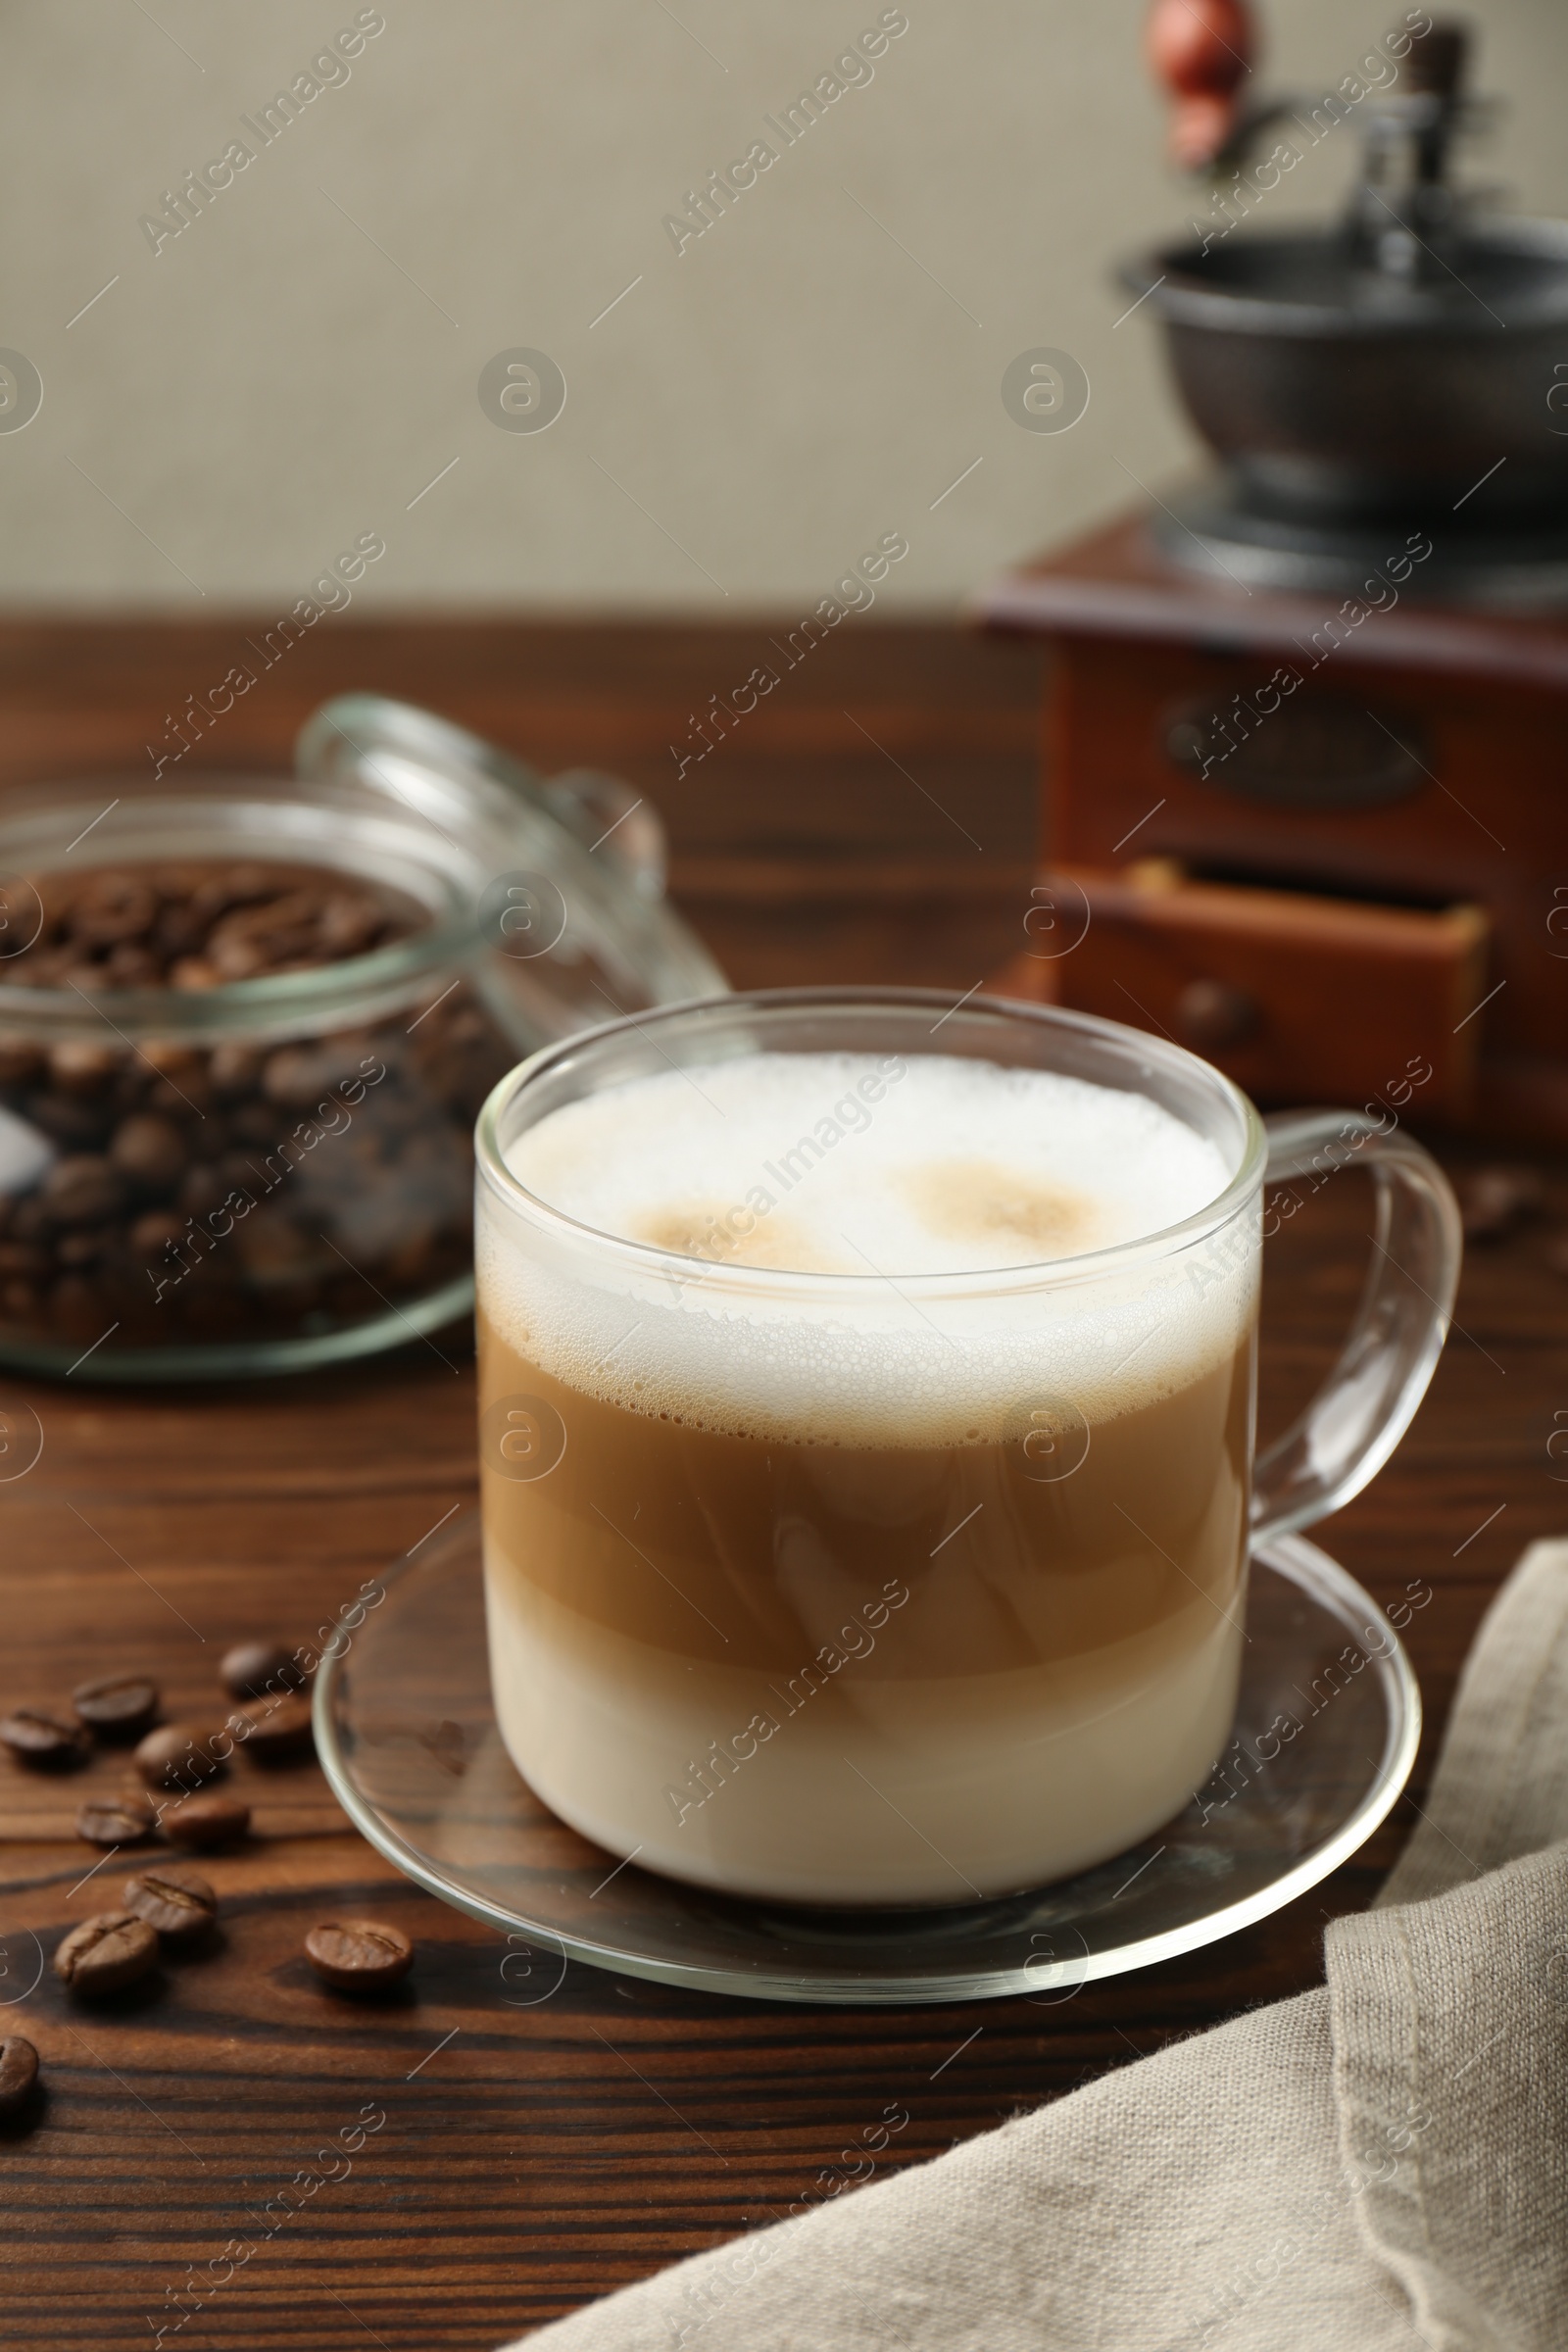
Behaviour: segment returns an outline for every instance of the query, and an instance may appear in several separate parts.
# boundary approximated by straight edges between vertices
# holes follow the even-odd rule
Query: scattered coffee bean
[[[90,1738],[83,1725],[69,1722],[32,1708],[18,1708],[0,1719],[0,1740],[22,1759],[32,1765],[49,1768],[70,1767],[83,1762],[90,1752]]]
[[[22,2036],[8,2036],[0,2040],[0,2117],[14,2116],[25,2105],[37,2080],[38,2060],[35,2047]]]
[[[90,1799],[81,1804],[76,1817],[76,1834],[90,1843],[107,1847],[134,1843],[150,1835],[155,1821],[155,1809],[146,1797],[139,1793]]]
[[[251,1640],[231,1646],[220,1661],[220,1676],[226,1690],[235,1696],[248,1697],[300,1689],[305,1679],[292,1653],[278,1643]]]
[[[149,1732],[135,1747],[134,1760],[148,1786],[188,1789],[217,1776],[222,1769],[221,1761],[210,1751],[204,1735],[187,1725],[168,1724]]]
[[[195,1850],[206,1850],[233,1842],[246,1835],[250,1822],[250,1807],[237,1797],[215,1793],[188,1797],[166,1811],[161,1824],[164,1836],[173,1844]]]
[[[1546,1262],[1555,1273],[1568,1277],[1568,1234],[1557,1234],[1547,1242],[1544,1253]]]
[[[307,1956],[318,1976],[335,1988],[350,1992],[386,1986],[405,1976],[413,1962],[413,1944],[396,1926],[364,1920],[320,1923],[310,1931],[305,1945]]]
[[[176,1943],[193,1939],[210,1926],[217,1915],[217,1898],[211,1886],[194,1871],[177,1867],[146,1870],[125,1881],[120,1894],[124,1908],[146,1922],[165,1939]]]
[[[157,1715],[160,1698],[158,1687],[144,1676],[121,1675],[100,1678],[78,1686],[72,1693],[72,1703],[79,1719],[102,1738],[136,1739],[150,1727]]]
[[[285,1695],[263,1707],[248,1709],[236,1725],[236,1739],[243,1733],[247,1748],[260,1761],[268,1763],[308,1753],[313,1744],[313,1712],[311,1699],[300,1695]]]
[[[1464,1238],[1475,1243],[1501,1238],[1539,1205],[1542,1195],[1541,1179],[1534,1170],[1492,1166],[1476,1170],[1459,1186]]]
[[[94,1915],[70,1932],[55,1952],[53,1964],[56,1975],[75,1991],[93,1995],[115,1991],[142,1978],[155,1963],[159,1946],[152,1926],[126,1909],[116,1909]]]

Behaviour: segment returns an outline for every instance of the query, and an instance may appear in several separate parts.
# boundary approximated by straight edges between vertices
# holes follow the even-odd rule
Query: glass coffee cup
[[[559,1817],[611,1852],[676,1879],[743,1895],[825,1906],[938,1906],[1021,1891],[1108,1859],[1179,1813],[1226,1744],[1237,1699],[1250,1548],[1338,1508],[1386,1459],[1420,1402],[1442,1346],[1460,1260],[1457,1210],[1438,1164],[1385,1113],[1294,1113],[1268,1123],[1222,1073],[1162,1040],[1067,1010],[889,988],[769,991],[656,1010],[546,1049],[501,1082],[479,1118],[476,1220],[485,1569],[492,1686],[499,1728],[517,1770]],[[1255,1352],[1265,1183],[1361,1165],[1378,1196],[1373,1265],[1340,1363],[1302,1419],[1253,1461]]]

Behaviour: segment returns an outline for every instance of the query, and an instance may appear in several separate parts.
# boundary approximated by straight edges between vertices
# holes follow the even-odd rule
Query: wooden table
[[[314,1766],[248,1781],[261,1836],[209,1870],[225,1902],[220,1947],[96,2010],[70,2002],[33,1957],[102,1901],[124,1860],[100,1869],[70,1829],[82,1787],[116,1776],[103,1764],[65,1784],[0,1765],[2,2030],[23,2031],[42,2052],[48,2097],[34,2122],[1,2131],[0,2342],[116,2352],[188,2312],[183,2341],[225,2348],[483,2347],[788,2209],[890,2100],[910,2114],[883,2168],[913,2164],[1192,2030],[1318,1980],[1323,1918],[1365,1903],[1412,1819],[1407,1803],[1350,1868],[1232,1942],[1044,2008],[1022,2000],[906,2012],[815,2011],[702,1997],[575,1968],[540,2006],[509,2006],[497,1938],[405,1884],[345,1827]],[[322,694],[364,682],[431,703],[550,764],[598,760],[646,786],[671,821],[675,893],[738,984],[869,976],[969,989],[1017,946],[1028,902],[1036,681],[1031,655],[939,630],[846,623],[723,748],[674,781],[688,712],[747,674],[763,631],[365,624],[322,623],[213,736],[212,761],[240,766],[284,758],[293,728]],[[220,1647],[252,1630],[302,1639],[474,1490],[471,1368],[420,1348],[334,1378],[177,1394],[0,1382],[0,1411],[31,1404],[46,1434],[38,1466],[0,1491],[7,1636],[0,1700],[56,1697],[91,1668],[149,1662],[176,1712],[209,1713]],[[1568,1425],[1568,1284],[1546,1264],[1550,1215],[1471,1257],[1454,1336],[1426,1407],[1390,1468],[1328,1531],[1332,1549],[1385,1601],[1423,1579],[1434,1591],[1407,1634],[1436,1730],[1487,1596],[1526,1541],[1562,1525],[1551,1431]],[[0,779],[137,766],[171,708],[223,672],[241,629],[12,624],[0,631]],[[1342,1176],[1270,1246],[1265,1420],[1275,1425],[1320,1375],[1354,1302],[1367,1219],[1360,1178]],[[318,1986],[300,1954],[312,1920],[348,1908],[400,1921],[419,1949],[410,1991],[387,2005],[349,2005]],[[318,2151],[352,2143],[371,2124],[348,2170]],[[1568,1182],[1550,1174],[1555,1215],[1568,1214]]]

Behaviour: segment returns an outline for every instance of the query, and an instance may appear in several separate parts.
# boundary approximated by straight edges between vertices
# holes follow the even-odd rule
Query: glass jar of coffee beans
[[[290,1371],[406,1344],[465,1318],[471,1304],[472,1123],[491,1087],[526,1051],[617,1011],[723,983],[672,916],[649,906],[548,811],[490,778],[456,787],[449,775],[425,807],[406,775],[372,779],[362,770],[320,779],[196,778],[181,782],[75,784],[0,799],[0,1361],[20,1370],[132,1381]]]

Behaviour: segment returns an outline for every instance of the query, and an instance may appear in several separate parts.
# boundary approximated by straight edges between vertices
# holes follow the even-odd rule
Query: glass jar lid
[[[476,736],[419,710],[375,695],[349,695],[325,705],[301,731],[294,778],[226,774],[77,780],[0,796],[0,883],[5,884],[6,944],[0,947],[0,1027],[53,1040],[96,1033],[106,1021],[122,1036],[201,1040],[233,1033],[280,1036],[375,1016],[465,969],[521,1054],[626,1012],[728,990],[716,963],[663,898],[663,830],[648,805],[615,779],[585,770],[547,780]],[[289,969],[203,988],[21,985],[6,964],[44,916],[30,878],[145,860],[283,858],[384,884],[423,906],[425,923],[395,944],[306,970]]]
[[[312,715],[296,743],[299,777],[331,786],[348,784],[413,809],[441,835],[482,836],[494,851],[505,843],[507,860],[490,873],[473,908],[480,943],[508,959],[543,1039],[558,1039],[622,1011],[727,991],[728,984],[712,957],[664,898],[665,843],[662,825],[645,800],[617,779],[584,767],[549,779],[473,733],[415,707],[372,693],[337,697]]]

